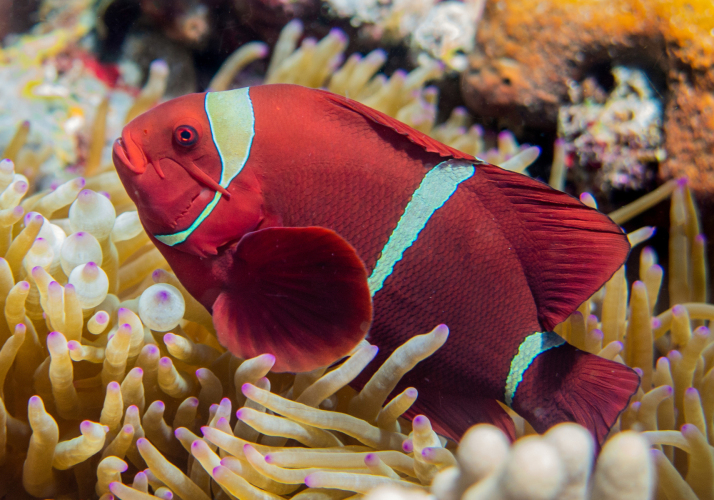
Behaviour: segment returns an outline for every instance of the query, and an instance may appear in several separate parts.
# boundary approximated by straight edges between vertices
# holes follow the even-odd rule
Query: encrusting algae
[[[685,180],[675,180],[610,216],[620,224],[671,196],[670,258],[667,281],[672,308],[654,316],[665,274],[652,248],[641,250],[638,280],[628,288],[624,268],[556,330],[574,346],[639,369],[644,382],[597,458],[590,433],[575,424],[560,424],[540,437],[512,411],[519,439],[513,445],[492,425],[474,425],[458,446],[438,436],[425,416],[401,419],[418,397],[418,387],[386,400],[401,376],[449,340],[446,325],[415,337],[396,351],[358,395],[348,385],[376,355],[377,348],[363,341],[340,365],[295,375],[271,373],[275,359],[269,354],[242,361],[227,353],[215,339],[210,315],[185,291],[148,238],[115,172],[98,157],[86,167],[86,178],[73,178],[51,190],[38,190],[34,180],[17,173],[11,160],[0,161],[0,295],[5,317],[0,326],[0,495],[8,498],[251,499],[419,498],[456,499],[581,499],[714,498],[714,338],[703,322],[714,318],[714,305],[707,304],[705,243],[692,197]],[[501,133],[498,151],[485,152],[479,128],[467,129],[467,115],[458,109],[444,125],[434,126],[436,91],[423,83],[440,75],[440,65],[424,65],[409,74],[396,72],[390,79],[376,73],[385,60],[382,52],[350,57],[341,67],[337,62],[346,42],[342,34],[334,31],[320,42],[306,41],[295,51],[300,25],[293,22],[284,30],[266,80],[324,87],[378,108],[452,146],[521,172],[538,156],[537,148],[519,148],[511,134]],[[129,115],[134,117],[160,100],[169,72],[158,62]],[[249,60],[265,56],[266,48],[257,43],[241,49],[211,84],[213,91],[229,87],[233,73]],[[550,184],[563,189],[563,144],[556,144],[556,158]],[[633,247],[651,237],[652,227],[629,233]],[[22,136],[10,147],[13,154],[22,148]],[[104,144],[99,124],[92,140]],[[107,107],[97,113],[96,124],[106,119]],[[595,200],[586,193],[580,199],[591,206]]]

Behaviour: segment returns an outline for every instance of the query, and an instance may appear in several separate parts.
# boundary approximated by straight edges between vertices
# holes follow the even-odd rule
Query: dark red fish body
[[[576,421],[590,428],[600,442],[638,387],[639,377],[629,368],[574,349],[550,331],[610,277],[625,259],[629,248],[625,235],[608,218],[537,181],[503,170],[450,148],[376,111],[328,92],[287,85],[270,85],[213,95],[196,94],[171,101],[129,123],[114,150],[115,164],[146,228],[188,291],[212,311],[220,341],[239,356],[275,353],[279,370],[306,370],[335,361],[364,337],[373,311],[367,340],[381,348],[374,368],[409,338],[446,323],[451,333],[445,345],[406,376],[397,390],[411,385],[419,389],[418,410],[427,414],[442,430],[456,439],[472,424],[489,420],[513,434],[513,424],[496,401],[508,403],[541,431],[560,421]],[[224,117],[220,111],[232,92],[250,112]],[[373,370],[368,369],[356,383],[362,385]],[[355,251],[364,267],[350,254]]]

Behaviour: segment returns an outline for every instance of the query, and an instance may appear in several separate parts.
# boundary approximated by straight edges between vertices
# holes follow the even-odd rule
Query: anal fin
[[[515,425],[512,419],[496,400],[455,394],[431,394],[422,390],[419,394],[418,399],[405,416],[410,419],[419,414],[425,414],[429,419],[432,426],[437,433],[452,439],[458,442],[469,427],[481,423],[491,424],[499,428],[514,442],[516,435]]]
[[[491,213],[516,253],[538,309],[538,319],[542,328],[549,330],[564,320],[583,302],[600,288],[624,262],[627,257],[630,247],[627,237],[622,230],[605,215],[584,205],[580,201],[537,180],[487,164],[480,164],[477,169],[471,187]]]

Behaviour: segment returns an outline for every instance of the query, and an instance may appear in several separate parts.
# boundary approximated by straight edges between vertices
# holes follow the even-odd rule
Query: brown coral
[[[625,56],[632,48],[648,44],[653,55],[659,53],[663,47],[658,39],[654,12],[638,0],[621,0],[551,1],[525,0],[518,2],[496,2],[488,4],[477,34],[478,50],[470,57],[470,66],[464,76],[464,95],[470,107],[479,114],[498,115],[510,115],[511,119],[522,119],[534,126],[554,126],[559,106],[568,101],[568,80],[579,80],[594,64]]]
[[[710,119],[714,96],[714,39],[712,35],[714,17],[712,3],[704,0],[687,1],[601,0],[525,0],[517,2],[490,2],[477,35],[479,49],[470,57],[470,68],[464,75],[464,95],[468,104],[476,113],[504,118],[513,124],[555,129],[558,108],[570,102],[568,93],[571,81],[582,81],[589,75],[618,64],[633,64],[645,68],[653,80],[663,79],[666,87],[664,129],[668,157],[661,165],[660,176],[666,179],[687,173],[697,191],[714,192],[714,122]]]

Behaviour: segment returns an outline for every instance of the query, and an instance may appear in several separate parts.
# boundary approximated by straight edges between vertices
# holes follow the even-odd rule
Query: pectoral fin
[[[330,364],[350,352],[367,333],[372,317],[371,299],[364,265],[353,247],[335,232],[322,227],[288,228],[265,228],[244,236],[236,246],[233,265],[226,278],[228,286],[221,292],[213,306],[213,319],[219,341],[235,355],[245,359],[269,352],[277,357],[273,371],[302,372]]]

